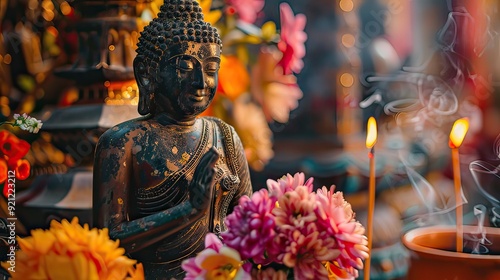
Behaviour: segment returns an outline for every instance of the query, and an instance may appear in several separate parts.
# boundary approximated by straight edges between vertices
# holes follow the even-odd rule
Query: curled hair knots
[[[212,27],[209,23],[205,22],[202,10],[197,1],[193,0],[166,0],[161,7],[157,18],[153,19],[144,29],[141,33],[138,44],[137,53],[143,55],[148,62],[152,65],[154,61],[160,61],[170,45],[186,41],[201,43],[214,43],[219,44],[222,48],[222,42],[216,28]]]

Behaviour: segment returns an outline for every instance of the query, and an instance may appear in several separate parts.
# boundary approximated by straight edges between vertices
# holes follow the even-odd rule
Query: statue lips
[[[194,94],[189,97],[189,98],[194,101],[196,102],[200,102],[204,100],[204,98],[207,94],[206,95],[205,91],[201,91]]]

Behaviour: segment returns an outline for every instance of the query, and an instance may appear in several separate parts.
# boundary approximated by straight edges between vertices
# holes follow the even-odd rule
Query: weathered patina
[[[180,279],[184,273],[180,267],[182,260],[193,256],[204,248],[204,237],[209,232],[219,233],[225,229],[223,220],[236,204],[241,196],[252,194],[248,167],[241,142],[232,127],[213,117],[196,117],[207,108],[215,95],[220,62],[221,42],[216,30],[203,20],[201,9],[195,0],[166,0],[158,17],[145,28],[139,40],[137,55],[134,61],[134,72],[140,93],[139,111],[144,117],[125,122],[110,129],[101,136],[97,147],[94,168],[94,191],[93,196],[94,226],[109,228],[111,238],[120,239],[120,244],[135,258],[144,264],[147,279]]]

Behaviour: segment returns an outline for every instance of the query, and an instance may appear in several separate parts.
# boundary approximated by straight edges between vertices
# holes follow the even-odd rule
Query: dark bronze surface
[[[108,227],[112,238],[120,239],[120,244],[131,256],[144,264],[147,279],[180,279],[183,274],[180,264],[184,259],[194,256],[204,248],[204,237],[209,232],[219,233],[225,229],[223,220],[238,202],[240,196],[252,194],[248,167],[241,142],[233,128],[220,120],[208,117],[197,118],[208,106],[213,99],[216,89],[221,47],[217,34],[196,32],[212,28],[193,12],[192,16],[183,18],[180,24],[175,16],[157,19],[147,27],[141,36],[137,57],[134,62],[134,73],[138,84],[140,96],[139,112],[145,117],[128,121],[110,129],[102,135],[97,146],[94,168],[94,190],[93,195],[94,227]],[[198,4],[194,1],[166,1],[162,9],[164,17],[176,9],[196,11],[201,15]],[[169,39],[178,32],[167,28],[177,25],[186,26],[186,33],[190,33],[189,26],[193,27],[192,37],[184,37],[179,41]],[[158,41],[171,43],[156,45],[162,48],[160,52],[147,51]],[[166,28],[158,28],[158,23]]]

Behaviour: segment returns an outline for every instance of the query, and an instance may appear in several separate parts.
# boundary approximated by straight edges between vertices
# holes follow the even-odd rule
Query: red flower
[[[13,134],[3,129],[0,133],[0,151],[3,155],[7,162],[9,166],[17,166],[17,161],[23,157],[27,154],[30,148],[30,144],[27,142],[18,138]]]
[[[20,159],[17,161],[17,165],[15,169],[15,174],[16,178],[20,180],[24,180],[28,178],[31,170],[29,161],[25,159]]]
[[[2,193],[5,198],[8,198],[9,195],[8,188],[9,190],[8,185],[6,182],[3,186],[3,190]]]
[[[7,163],[4,159],[0,158],[0,184],[1,184],[6,181],[7,177],[8,169],[8,167]]]
[[[9,132],[5,130],[1,130],[0,133],[0,152],[5,155],[9,150],[10,152],[10,146],[5,144],[7,144],[7,138],[8,138],[10,133]]]

